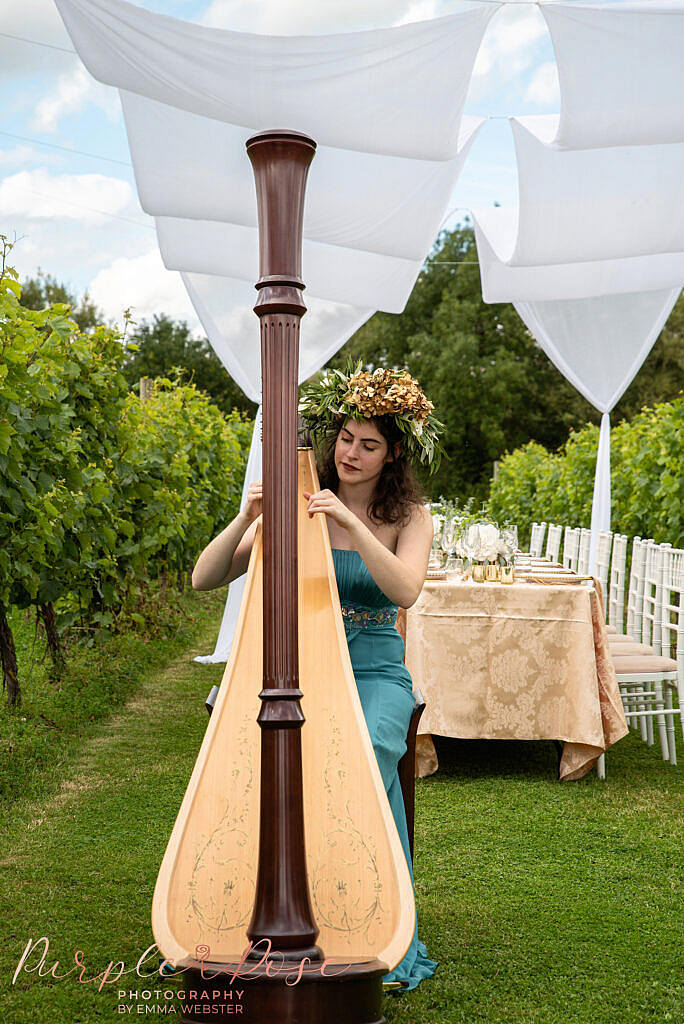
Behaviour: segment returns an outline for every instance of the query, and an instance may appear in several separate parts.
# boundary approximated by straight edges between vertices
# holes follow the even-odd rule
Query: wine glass
[[[429,561],[429,568],[433,569],[437,569],[441,568],[442,557],[441,536],[443,516],[434,512],[432,514],[434,528]]]
[[[517,525],[510,524],[503,527],[501,531],[501,535],[504,542],[509,551],[509,557],[516,553],[518,550],[518,534]]]
[[[480,544],[479,527],[475,524],[471,524],[463,530],[461,538],[461,547],[465,558],[471,563],[475,557],[479,552]]]
[[[442,528],[441,537],[442,548],[447,552],[447,559],[445,569],[449,572],[452,568],[452,559],[456,538],[456,522],[453,516],[447,515],[444,520]]]

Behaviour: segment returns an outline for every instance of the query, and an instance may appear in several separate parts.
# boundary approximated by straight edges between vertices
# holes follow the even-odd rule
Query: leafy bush
[[[83,334],[64,303],[36,311],[22,307],[16,273],[5,264],[10,246],[0,237],[0,655],[10,703],[19,703],[16,660],[8,617],[9,608],[35,606],[44,625],[51,654],[58,664],[61,656],[55,606],[64,625],[78,624],[93,640],[118,621],[145,623],[153,603],[144,600],[151,581],[162,579],[163,587],[181,582],[200,550],[238,511],[252,423],[236,411],[226,418],[196,387],[167,379],[157,379],[146,402],[130,391],[121,369],[126,354],[118,331],[103,326]]]
[[[618,532],[649,537],[681,547],[684,543],[684,474],[681,467],[684,450],[684,397],[644,409],[629,422],[622,422],[613,428],[611,439],[612,514],[611,529]],[[585,527],[590,525],[594,477],[599,432],[597,426],[589,425],[582,430],[571,433],[565,445],[554,455],[533,442],[518,449],[502,458],[497,478],[491,485],[489,508],[497,520],[508,517],[517,521],[522,538],[529,539],[530,522],[544,520]]]

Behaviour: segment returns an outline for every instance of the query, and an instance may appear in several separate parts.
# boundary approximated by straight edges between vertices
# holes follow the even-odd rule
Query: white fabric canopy
[[[500,5],[464,2],[462,11],[446,17],[384,29],[322,36],[265,36],[204,27],[147,11],[122,0],[55,0],[79,55],[92,75],[100,81],[201,116],[249,128],[290,128],[310,134],[320,145],[430,160],[447,160],[457,154],[461,117],[475,59],[487,24]]]
[[[385,156],[318,145],[308,176],[304,222],[304,237],[311,241],[422,261],[438,233],[462,165],[484,118],[464,117],[455,157],[442,161]],[[153,216],[225,222],[252,228],[258,224],[253,172],[244,145],[258,127],[248,129],[207,119],[121,90],[121,98],[140,202],[145,212]]]
[[[624,2],[605,4],[556,3],[540,5],[551,35],[558,67],[561,95],[561,121],[553,143],[562,148],[578,149],[598,147],[684,142],[684,3],[680,0],[645,0],[639,3]]]
[[[313,242],[303,242],[302,273],[306,286],[306,293],[323,299],[399,313],[403,310],[423,261],[408,260]],[[174,218],[156,218],[157,238],[164,263],[167,268],[206,275],[214,274],[253,282],[259,278],[258,239],[257,229],[209,221],[193,221]],[[253,340],[258,347],[258,334]]]
[[[214,275],[181,273],[182,279],[208,338],[228,372],[252,401],[261,403],[261,381],[259,323],[253,309],[258,296],[254,286],[240,280],[232,280]],[[373,308],[359,308],[312,298],[306,290],[303,297],[308,310],[302,321],[299,358],[299,379],[300,383],[315,373],[374,312]]]
[[[594,407],[604,413],[610,412],[636,374],[661,331],[679,294],[680,288],[670,290],[602,296],[583,299],[536,302],[515,302],[515,308],[546,354],[561,372]]]
[[[518,209],[503,208],[475,209],[473,217],[480,269],[483,300],[488,303],[568,299],[675,288],[684,284],[684,252],[628,257],[618,259],[519,267],[506,264],[497,256],[497,252],[511,251],[515,243],[518,220]]]
[[[487,25],[501,4],[466,1],[456,15],[391,28],[335,35],[274,37],[207,28],[149,12],[120,0],[55,0],[78,52],[94,77],[120,90],[141,204],[154,217],[165,266],[179,270],[209,339],[228,370],[252,399],[260,397],[258,329],[251,310],[258,271],[256,213],[252,175],[243,144],[254,131],[279,127],[308,132],[320,146],[310,172],[304,227],[303,275],[309,312],[302,326],[300,380],[315,372],[376,308],[400,313],[448,210],[453,189],[476,128],[461,123],[474,61]],[[683,3],[542,4],[557,55],[562,95],[562,117],[511,119],[519,170],[519,208],[475,220],[486,301],[515,301],[517,309],[551,359],[603,415],[595,500],[596,522],[604,523],[609,509],[608,413],[638,369],[665,321],[684,279],[684,120]],[[241,589],[233,585],[215,661],[226,657]],[[245,487],[260,474],[259,428],[255,430]]]
[[[502,262],[515,266],[531,266],[605,260],[654,254],[684,252],[684,143],[565,151],[558,150],[544,143],[556,118],[531,117],[511,120],[519,173],[519,219],[516,234],[507,234],[508,250],[496,252]]]
[[[603,413],[598,447],[591,522],[590,567],[594,566],[599,531],[611,529],[610,436],[610,412],[635,376],[659,335],[681,291],[678,287],[670,290],[611,295],[580,299],[514,303],[516,310],[552,362],[589,402]]]

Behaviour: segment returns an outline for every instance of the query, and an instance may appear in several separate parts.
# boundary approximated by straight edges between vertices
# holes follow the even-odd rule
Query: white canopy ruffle
[[[578,149],[684,142],[684,6],[680,0],[645,0],[637,2],[615,3],[543,3],[540,7],[551,35],[558,67],[561,95],[561,120],[553,141],[559,148]]]

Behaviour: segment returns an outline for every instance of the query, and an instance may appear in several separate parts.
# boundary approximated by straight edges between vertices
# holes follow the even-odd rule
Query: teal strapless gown
[[[404,664],[404,643],[394,625],[397,609],[375,583],[358,551],[332,548],[332,552],[350,656],[360,699],[371,739],[412,880],[413,874],[404,804],[397,765],[406,750],[406,738],[414,702],[411,677]],[[433,976],[438,963],[428,958],[425,944],[418,940],[417,920],[412,943],[405,957],[395,969],[383,977],[383,982],[402,981],[403,988],[397,992],[415,988],[421,980]]]

